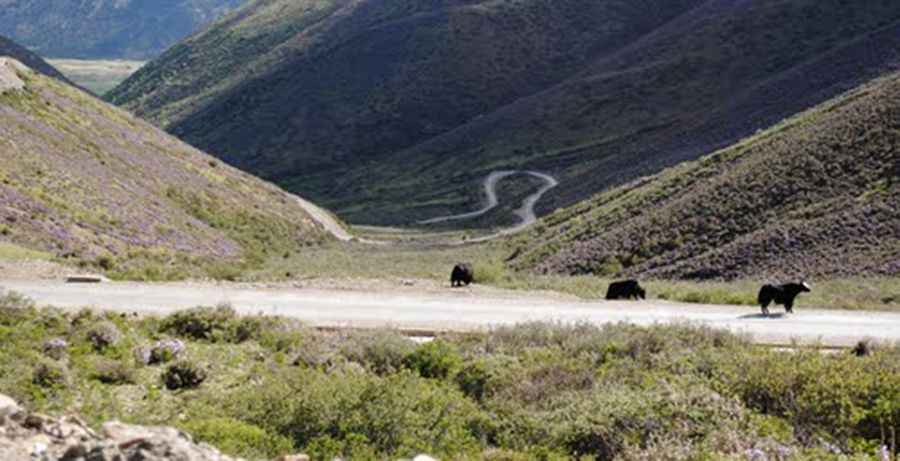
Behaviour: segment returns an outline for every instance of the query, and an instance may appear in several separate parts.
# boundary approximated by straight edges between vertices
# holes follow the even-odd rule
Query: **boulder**
[[[183,341],[176,339],[164,339],[156,342],[150,351],[149,364],[164,363],[179,358],[185,350],[186,346]]]
[[[16,401],[6,395],[0,394],[0,423],[4,419],[18,413],[21,409],[18,405]]]
[[[0,426],[0,460],[38,459],[47,460],[138,461],[234,461],[209,445],[195,443],[189,435],[170,427],[149,427],[123,424],[115,421],[104,424],[100,434],[95,433],[79,418],[72,416],[58,418],[37,414],[25,414],[13,399],[0,394]]]

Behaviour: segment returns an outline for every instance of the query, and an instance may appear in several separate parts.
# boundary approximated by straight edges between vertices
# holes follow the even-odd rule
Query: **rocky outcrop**
[[[14,461],[19,460],[114,461],[225,461],[234,460],[208,445],[195,443],[189,435],[170,427],[150,427],[129,425],[116,421],[105,423],[99,433],[89,428],[84,421],[74,416],[54,418],[25,411],[12,399],[0,393],[0,460]]]
[[[8,90],[19,90],[23,89],[25,85],[23,80],[18,75],[18,73],[24,71],[25,67],[21,63],[14,59],[7,57],[0,57],[0,94]]]
[[[240,459],[227,456],[207,444],[194,442],[190,435],[171,427],[157,427],[130,425],[117,421],[105,422],[99,432],[93,430],[82,420],[76,416],[57,418],[29,412],[11,398],[0,393],[0,461],[38,460],[43,461],[244,461]],[[301,454],[279,456],[275,461],[310,461],[309,455]],[[438,461],[428,455],[418,455],[412,461]]]

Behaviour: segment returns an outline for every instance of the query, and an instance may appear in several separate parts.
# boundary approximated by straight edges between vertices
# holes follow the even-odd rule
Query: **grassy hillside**
[[[288,193],[225,165],[124,112],[67,85],[25,69],[17,72],[26,87],[20,90],[10,89],[0,95],[0,243],[48,253],[56,257],[94,266],[116,276],[154,279],[183,277],[199,267],[208,275],[223,277],[256,264],[269,257],[299,251],[305,246],[326,238]]]
[[[227,161],[322,202],[353,222],[400,223],[475,208],[481,197],[478,182],[493,169],[526,167],[555,173],[563,182],[542,205],[547,210],[577,201],[612,186],[718,149],[879,75],[900,59],[900,3],[888,0],[854,3],[841,0],[740,1],[724,0],[571,0],[315,1],[257,0],[230,18],[180,43],[111,92],[110,99]]]
[[[701,279],[835,277],[854,275],[900,275],[900,83],[900,73],[893,73],[797,116],[719,152],[601,194],[589,200],[546,217],[535,229],[513,241],[512,265],[547,273],[640,275],[646,277]]]
[[[0,35],[0,57],[6,56],[14,59],[24,64],[30,68],[43,74],[64,81],[68,81],[59,70],[54,67],[35,54],[11,40]]]
[[[305,452],[313,459],[409,459],[422,452],[444,459],[513,460],[726,460],[771,459],[804,461],[873,460],[900,425],[900,348],[879,344],[870,356],[857,357],[846,351],[827,354],[802,348],[790,353],[757,347],[729,333],[688,326],[651,327],[530,324],[499,328],[491,332],[443,337],[421,346],[393,331],[318,332],[285,318],[240,317],[227,307],[194,309],[159,318],[136,319],[84,310],[77,313],[34,309],[19,297],[0,295],[0,390],[39,412],[59,414],[79,413],[94,427],[111,418],[148,425],[171,424],[231,454],[251,459],[272,459],[288,453]]]
[[[169,46],[241,4],[243,0],[103,0],[0,0],[0,34],[6,35],[42,55],[55,58],[105,59],[145,59],[156,56]]]

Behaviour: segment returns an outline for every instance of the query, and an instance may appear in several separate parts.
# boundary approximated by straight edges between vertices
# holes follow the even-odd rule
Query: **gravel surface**
[[[27,295],[41,304],[67,308],[90,306],[117,311],[162,314],[195,306],[228,303],[240,312],[250,314],[260,313],[298,318],[315,326],[342,327],[391,327],[414,330],[455,331],[483,330],[494,326],[531,321],[589,322],[593,323],[626,322],[642,325],[662,323],[689,322],[751,335],[755,341],[768,344],[817,343],[828,346],[850,346],[864,338],[873,338],[886,341],[900,341],[900,313],[822,310],[799,306],[791,316],[777,313],[770,318],[761,317],[758,308],[671,303],[656,300],[636,302],[581,301],[563,296],[479,287],[454,289],[431,286],[406,285],[398,281],[395,288],[384,282],[370,284],[363,290],[286,286],[257,287],[246,285],[113,283],[94,285],[67,284],[53,281],[0,280],[0,287]]]

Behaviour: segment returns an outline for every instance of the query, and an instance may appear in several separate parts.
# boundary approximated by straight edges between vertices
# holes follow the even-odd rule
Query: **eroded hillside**
[[[708,157],[680,165],[657,176],[644,178],[548,216],[537,228],[514,242],[513,265],[548,273],[628,274],[649,277],[702,279],[827,277],[861,275],[895,275],[900,273],[900,73],[894,73],[842,96]]]

